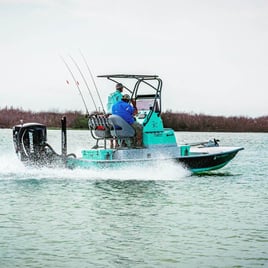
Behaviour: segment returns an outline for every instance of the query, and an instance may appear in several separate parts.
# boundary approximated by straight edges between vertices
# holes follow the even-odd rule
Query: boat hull
[[[209,153],[199,152],[201,153],[194,152],[186,156],[166,157],[144,158],[120,159],[94,160],[83,158],[71,158],[67,159],[66,164],[67,167],[72,169],[76,168],[95,169],[118,168],[128,166],[148,166],[154,163],[160,164],[166,162],[174,162],[179,164],[188,169],[194,173],[200,173],[213,170],[219,169],[229,163],[242,148],[238,147],[239,148],[233,148],[228,151],[224,150],[221,152]]]
[[[184,157],[177,159],[177,163],[178,162],[182,164],[187,168],[189,169],[194,173],[200,173],[208,171],[220,169],[221,168],[228,164],[236,155],[240,150],[236,150],[234,151],[229,152],[213,155],[196,156],[188,157]]]

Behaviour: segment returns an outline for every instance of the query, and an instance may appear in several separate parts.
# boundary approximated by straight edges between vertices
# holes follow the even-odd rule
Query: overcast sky
[[[131,0],[0,0],[0,61],[1,83],[0,108],[10,106],[37,111],[58,110],[85,110],[77,89],[73,83],[67,85],[66,80],[72,80],[59,55],[66,59],[75,73],[75,67],[71,63],[68,55],[73,56],[81,66],[85,75],[88,75],[78,50],[83,52],[94,75],[118,73],[145,74],[158,74],[163,80],[163,108],[179,112],[201,113],[210,115],[241,116],[257,117],[268,114],[268,0],[262,0]],[[109,93],[114,90],[114,84],[96,77],[96,83],[105,105]],[[82,88],[89,110],[95,109],[86,89]],[[92,86],[92,90],[98,104],[97,94]],[[79,75],[75,74],[79,80]]]

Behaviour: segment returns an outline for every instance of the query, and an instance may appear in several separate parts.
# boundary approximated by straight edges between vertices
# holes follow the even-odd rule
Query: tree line
[[[264,116],[256,118],[247,117],[241,116],[232,116],[228,117],[222,116],[213,116],[202,114],[175,113],[171,111],[167,111],[161,114],[165,127],[170,127],[177,131],[189,131],[212,132],[268,132],[268,116]]]
[[[189,131],[212,132],[268,132],[268,116],[264,116],[255,118],[239,116],[233,116],[229,117],[221,116],[213,116],[202,114],[194,114],[173,112],[170,110],[162,113],[161,116],[162,117],[164,126],[168,128],[172,128],[176,131]],[[67,127],[75,129],[88,129],[87,117],[80,111],[67,111],[63,113],[61,112],[52,112],[45,111],[41,112],[25,111],[26,110],[10,107],[6,107],[4,108],[0,108],[0,128],[10,128],[21,123],[22,119],[24,123],[31,122],[36,122],[41,123],[51,128],[57,128],[61,125],[60,121],[63,116],[66,116],[67,120]]]
[[[57,128],[61,126],[61,118],[66,115],[67,121],[67,127],[70,128],[82,128],[82,129],[87,127],[87,120],[83,113],[79,111],[67,111],[63,113],[59,112],[45,111],[38,112],[30,111],[26,111],[22,109],[12,108],[5,107],[5,108],[0,109],[0,128],[10,128],[22,122],[26,123],[30,122],[34,122],[43,124],[51,128]]]

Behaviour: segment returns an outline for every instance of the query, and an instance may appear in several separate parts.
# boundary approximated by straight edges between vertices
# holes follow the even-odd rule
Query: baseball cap
[[[116,85],[116,89],[123,89],[123,85],[121,83],[117,83]]]
[[[130,100],[130,96],[128,94],[124,94],[122,98],[123,101],[123,99],[126,100]]]

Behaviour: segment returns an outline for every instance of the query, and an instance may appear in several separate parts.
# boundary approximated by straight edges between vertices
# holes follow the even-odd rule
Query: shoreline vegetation
[[[172,112],[172,110],[168,110],[161,113],[163,123],[166,128],[172,128],[176,131],[212,132],[268,132],[268,115],[254,118],[242,116],[213,116],[202,114],[198,114],[179,112]],[[20,108],[7,107],[3,108],[0,107],[0,128],[11,128],[15,125],[20,124],[22,119],[24,123],[31,122],[36,122],[44,124],[49,128],[60,128],[60,121],[63,116],[66,116],[67,120],[67,127],[73,129],[88,129],[88,120],[84,113],[80,111],[68,111],[64,112],[52,111],[42,111],[38,112],[30,111],[26,111]]]

